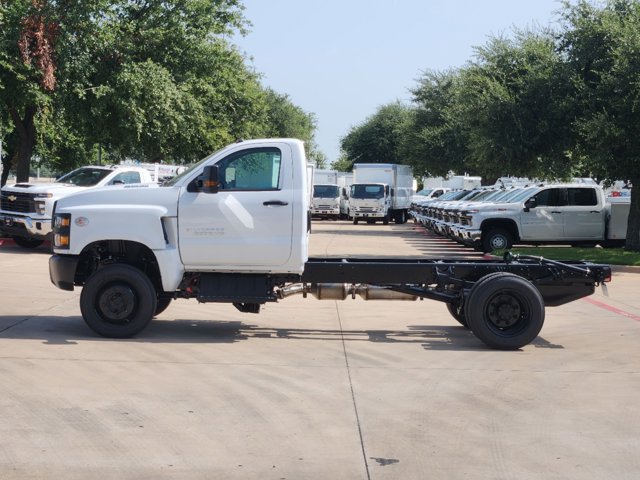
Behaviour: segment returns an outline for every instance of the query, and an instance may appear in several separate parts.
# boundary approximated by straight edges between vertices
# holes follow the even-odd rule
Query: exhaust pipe
[[[278,296],[281,300],[291,295],[302,294],[304,298],[309,294],[320,300],[344,300],[350,295],[354,300],[357,294],[365,300],[396,300],[413,301],[417,300],[417,296],[395,291],[386,287],[364,284],[331,283],[313,284],[304,284],[293,284],[282,288],[277,291]]]

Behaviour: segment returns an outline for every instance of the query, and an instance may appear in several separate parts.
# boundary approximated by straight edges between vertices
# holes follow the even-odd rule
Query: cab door
[[[566,207],[566,189],[562,188],[547,188],[539,192],[533,197],[536,201],[535,206],[522,212],[521,217],[521,225],[522,229],[521,236],[522,240],[541,241],[561,241],[564,237],[564,211]]]
[[[293,184],[292,180],[293,160],[290,146],[279,144],[275,146],[259,146],[243,149],[229,154],[218,162],[220,186],[217,194],[203,193],[199,187],[197,178],[193,179],[181,194],[178,207],[178,227],[180,255],[185,266],[196,270],[217,269],[230,270],[236,267],[249,268],[254,267],[258,271],[265,271],[286,263],[291,256],[293,236]]]
[[[565,214],[564,233],[566,238],[570,240],[599,240],[604,239],[605,223],[605,219],[606,211],[604,207],[598,200],[598,196],[595,188],[589,187],[573,187],[568,189],[568,203]]]

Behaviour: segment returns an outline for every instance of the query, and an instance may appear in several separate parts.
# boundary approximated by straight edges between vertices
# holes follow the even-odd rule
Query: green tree
[[[309,160],[319,168],[323,168],[326,164],[326,156],[318,150],[314,140],[314,136],[317,125],[317,121],[314,114],[305,112],[303,109],[293,103],[288,95],[279,94],[268,87],[265,91],[266,116],[265,123],[265,127],[261,136],[279,138],[297,138],[304,141],[306,154]]]
[[[631,207],[627,229],[626,248],[635,251],[640,251],[640,152],[640,81],[640,3],[636,0],[610,0],[601,8],[589,2],[581,0],[574,4],[565,3],[562,15],[565,27],[560,38],[561,51],[565,54],[573,73],[573,80],[578,92],[576,102],[580,108],[580,114],[575,122],[578,133],[576,155],[598,179],[614,180],[629,179],[636,187],[631,190]]]
[[[427,71],[420,79],[417,87],[412,90],[414,107],[410,113],[401,147],[402,157],[412,166],[415,176],[445,176],[451,171],[458,173],[466,172],[474,174],[474,167],[467,164],[468,142],[465,118],[460,113],[457,90],[460,82],[460,75],[458,71],[440,72]]]
[[[19,181],[28,179],[30,161],[39,139],[44,152],[59,158],[65,153],[77,156],[76,161],[84,161],[96,142],[116,156],[133,156],[155,159],[191,160],[238,136],[254,136],[263,126],[262,106],[257,100],[263,95],[257,76],[246,68],[243,57],[221,37],[244,26],[238,0],[172,0],[161,2],[141,0],[90,0],[79,2],[64,0],[0,0],[0,117],[9,116],[17,137],[12,154]]]
[[[460,88],[456,91],[460,118],[464,119],[468,152],[467,162],[484,177],[495,178],[506,174],[544,178],[559,178],[571,175],[577,166],[572,163],[568,154],[573,143],[571,122],[574,106],[573,97],[564,62],[557,51],[553,36],[546,32],[516,32],[514,38],[493,38],[484,46],[476,49],[476,60],[461,70]]]
[[[401,155],[400,147],[410,114],[410,108],[399,101],[379,107],[375,114],[368,118],[361,124],[351,129],[346,136],[341,139],[341,150],[348,160],[352,167],[354,163],[406,163]]]

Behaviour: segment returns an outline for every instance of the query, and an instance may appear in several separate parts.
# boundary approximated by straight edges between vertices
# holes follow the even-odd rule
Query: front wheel
[[[505,229],[493,228],[482,234],[482,242],[483,252],[490,253],[495,250],[501,250],[510,249],[513,243],[512,236]]]
[[[82,290],[80,298],[80,306],[82,315],[86,323],[93,331],[102,336],[112,338],[127,338],[135,335],[144,329],[151,320],[157,309],[157,296],[155,288],[148,277],[141,271],[129,265],[121,264],[114,264],[101,268],[88,279]]]
[[[469,328],[482,341],[491,348],[503,350],[513,350],[518,349],[528,344],[536,338],[543,326],[545,314],[543,298],[537,288],[528,281],[514,274],[503,272],[499,272],[485,277],[476,282],[472,288],[465,306],[465,312]]]
[[[16,244],[21,247],[27,249],[32,249],[36,248],[44,243],[44,240],[36,238],[24,237],[15,236],[13,239]]]
[[[357,225],[359,221],[357,217],[353,217],[353,224],[356,225]]]

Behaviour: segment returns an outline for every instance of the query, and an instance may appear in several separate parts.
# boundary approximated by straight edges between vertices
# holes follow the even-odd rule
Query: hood
[[[180,187],[161,187],[154,183],[149,184],[140,184],[118,185],[88,189],[62,198],[57,203],[57,211],[73,207],[83,206],[88,208],[98,206],[102,208],[112,205],[116,208],[121,205],[151,205],[165,208],[169,216],[177,216],[177,203]]]
[[[81,187],[73,185],[56,182],[52,182],[50,183],[20,183],[9,186],[2,187],[2,191],[33,194],[44,193],[59,193],[65,195],[72,192],[81,191],[88,187]]]

